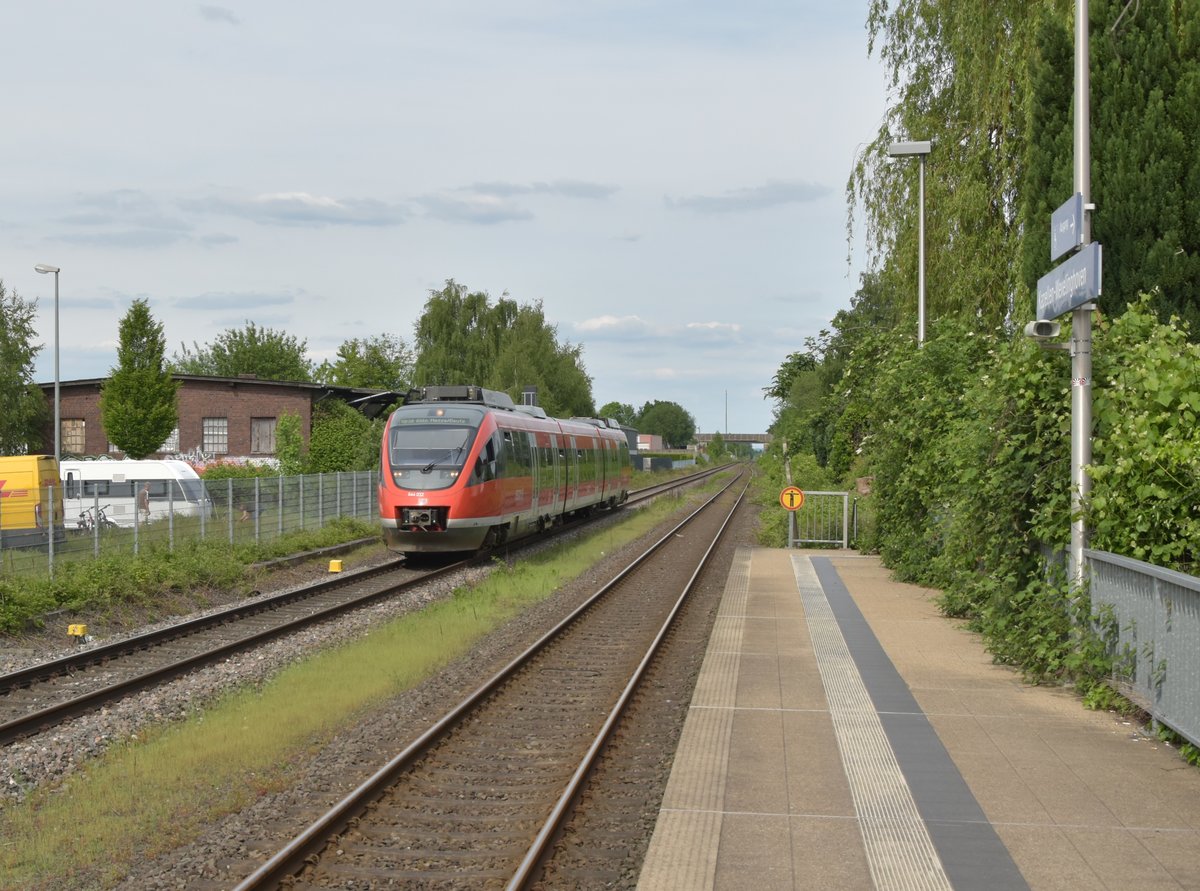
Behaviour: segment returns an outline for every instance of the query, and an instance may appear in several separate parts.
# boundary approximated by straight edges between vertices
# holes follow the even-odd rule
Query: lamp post
[[[925,340],[925,236],[924,203],[925,159],[931,150],[931,141],[894,142],[889,148],[888,153],[890,157],[900,157],[917,156],[919,160],[919,242],[918,275],[918,345],[922,347]]]
[[[59,267],[46,264],[39,264],[34,267],[36,272],[45,274],[53,273],[55,286],[54,307],[54,396],[53,400],[54,418],[54,456],[57,465],[61,458],[60,380],[59,365]]]

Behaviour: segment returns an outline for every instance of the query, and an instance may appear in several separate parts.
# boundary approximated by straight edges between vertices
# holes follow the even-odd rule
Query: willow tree
[[[1050,213],[1073,194],[1074,3],[1069,0],[1001,0],[983,5],[936,0],[872,0],[867,18],[871,52],[878,46],[895,98],[874,141],[861,153],[846,192],[864,210],[871,265],[902,290],[906,319],[915,317],[917,246],[916,163],[888,159],[887,144],[898,139],[930,139],[934,144],[926,163],[927,311],[931,321],[948,315],[979,316],[985,323],[1031,319],[1037,279],[1052,269],[1048,246]],[[1160,320],[1174,314],[1200,324],[1200,6],[1192,0],[1092,0],[1090,7],[1090,129],[1093,238],[1104,246],[1104,285],[1100,308],[1114,315],[1142,291],[1153,291]]]
[[[1021,228],[1017,197],[1021,181],[1028,91],[1027,59],[1036,38],[1037,10],[1062,8],[1066,0],[997,0],[987,3],[962,3],[955,0],[871,0],[868,14],[869,54],[877,51],[886,68],[894,98],[874,139],[860,153],[847,186],[851,233],[855,224],[853,209],[859,205],[865,217],[869,265],[880,272],[903,302],[899,325],[916,318],[918,268],[918,162],[888,157],[888,144],[903,140],[931,140],[934,148],[926,160],[926,312],[931,323],[945,316],[978,317],[987,324],[1010,320],[1019,279],[1018,256]]]
[[[493,304],[487,292],[471,292],[464,286],[448,279],[444,290],[432,291],[415,326],[414,342],[417,355],[412,378],[415,385],[475,384],[506,392],[517,400],[526,386],[536,386],[540,404],[550,415],[591,415],[595,413],[590,381],[582,362],[582,348],[558,341],[556,328],[546,322],[541,302],[523,305],[505,295]]]

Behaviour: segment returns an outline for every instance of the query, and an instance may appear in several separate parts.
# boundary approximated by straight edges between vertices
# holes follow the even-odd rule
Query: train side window
[[[498,475],[501,479],[513,474],[519,473],[512,435],[510,431],[505,431],[503,435],[500,464]]]
[[[499,453],[497,446],[497,437],[494,433],[483,445],[473,471],[474,481],[483,482],[492,480],[497,477],[497,457]]]

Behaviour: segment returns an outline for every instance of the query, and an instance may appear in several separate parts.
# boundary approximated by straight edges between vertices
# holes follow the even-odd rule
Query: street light
[[[54,456],[57,465],[61,458],[61,440],[59,350],[59,279],[60,267],[46,264],[39,264],[34,267],[36,272],[45,274],[53,273],[55,285],[54,310],[54,397],[53,401],[54,415]]]
[[[925,159],[931,150],[931,141],[894,142],[889,148],[888,153],[890,157],[900,157],[917,156],[919,160],[919,255],[918,278],[918,345],[922,347],[925,339],[925,244],[924,199]]]

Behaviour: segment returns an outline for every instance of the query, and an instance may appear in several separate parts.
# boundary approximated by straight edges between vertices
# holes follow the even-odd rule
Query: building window
[[[110,441],[108,443],[107,451],[111,454],[117,454],[121,453],[120,447],[116,444]]]
[[[276,450],[275,442],[276,424],[276,418],[251,418],[251,454],[274,454]]]
[[[218,418],[203,418],[202,425],[202,450],[211,454],[226,454],[228,450],[228,419],[224,417]]]
[[[61,423],[61,448],[64,453],[83,455],[86,448],[85,419],[62,418]]]
[[[167,453],[169,454],[178,453],[179,449],[179,428],[175,427],[165,441],[160,446],[158,450],[161,453]]]

